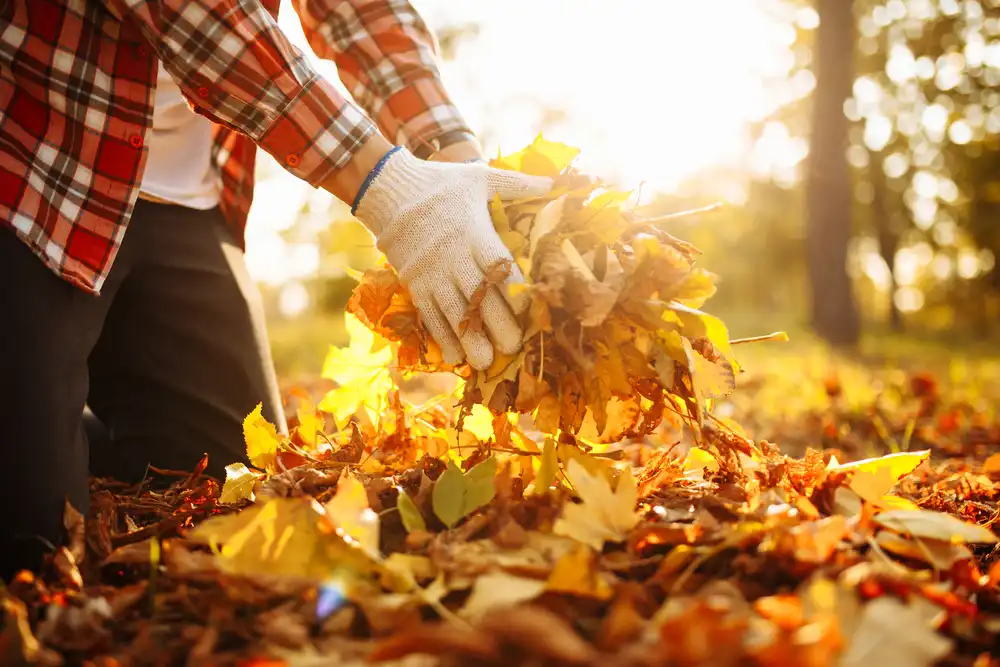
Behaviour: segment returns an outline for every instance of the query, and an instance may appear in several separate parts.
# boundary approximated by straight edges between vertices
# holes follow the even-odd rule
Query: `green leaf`
[[[404,527],[408,534],[416,530],[427,531],[426,523],[419,509],[411,498],[405,492],[400,491],[397,501],[397,507]]]
[[[436,481],[432,494],[432,505],[434,512],[443,523],[449,528],[455,525],[464,515],[465,480],[461,471],[454,463],[449,461],[447,468]]]
[[[498,466],[495,456],[491,456],[475,466],[465,474],[466,490],[465,502],[466,510],[465,515],[489,503],[493,498],[495,494],[494,478],[496,477]]]
[[[491,456],[464,474],[453,462],[449,462],[448,467],[435,484],[432,494],[432,504],[434,512],[449,529],[477,509],[489,503],[495,495],[494,479],[496,474],[497,464],[495,457]]]

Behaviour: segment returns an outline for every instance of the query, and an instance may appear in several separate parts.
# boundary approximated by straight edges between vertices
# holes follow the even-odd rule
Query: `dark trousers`
[[[117,258],[99,297],[88,294],[57,277],[7,228],[0,228],[0,505],[0,575],[7,579],[20,567],[36,568],[50,544],[60,545],[66,498],[86,516],[89,508],[88,473],[138,482],[150,464],[163,468],[191,470],[206,452],[209,456],[208,473],[224,480],[226,464],[246,460],[241,421],[262,401],[266,418],[284,427],[284,417],[268,345],[260,295],[246,270],[244,258],[217,209],[201,211],[139,200]],[[106,436],[90,444],[82,418],[86,404],[99,421],[96,428]]]

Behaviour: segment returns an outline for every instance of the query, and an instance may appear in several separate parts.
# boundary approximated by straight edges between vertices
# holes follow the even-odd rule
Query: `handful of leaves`
[[[518,153],[493,160],[491,166],[554,178],[554,189],[544,197],[509,202],[491,201],[490,212],[497,231],[526,278],[526,284],[501,288],[527,290],[532,305],[523,317],[524,346],[516,356],[498,355],[486,372],[446,364],[437,345],[423,327],[406,289],[389,266],[365,271],[348,304],[348,310],[374,332],[394,343],[394,359],[402,373],[445,371],[465,377],[462,419],[478,402],[497,414],[508,412],[532,413],[539,431],[579,433],[589,411],[593,421],[591,440],[604,443],[651,433],[668,407],[701,423],[705,402],[733,390],[735,366],[725,325],[699,309],[716,290],[713,274],[694,266],[698,250],[661,229],[662,223],[678,215],[643,221],[626,208],[631,193],[608,189],[570,168],[579,150],[538,137],[532,144]],[[479,297],[491,286],[498,286],[510,273],[509,263],[495,265],[472,300],[462,328],[482,328]]]

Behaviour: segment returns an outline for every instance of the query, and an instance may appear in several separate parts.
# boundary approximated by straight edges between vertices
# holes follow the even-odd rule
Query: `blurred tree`
[[[854,78],[854,20],[852,0],[817,0],[816,9],[820,17],[815,50],[816,89],[813,105],[810,155],[808,159],[806,186],[806,245],[811,292],[811,323],[820,336],[836,345],[853,345],[859,338],[859,317],[847,268],[848,248],[851,236],[852,187],[846,154],[849,143],[849,122],[844,113],[844,104],[851,97]]]
[[[434,31],[440,47],[441,57],[445,60],[450,60],[454,59],[462,42],[468,39],[473,39],[479,34],[480,28],[477,24],[465,22],[463,23],[447,24],[434,26]]]
[[[896,292],[898,286],[895,276],[895,261],[900,243],[900,229],[903,216],[896,204],[899,198],[889,186],[885,172],[882,154],[874,154],[871,159],[868,173],[871,185],[871,203],[870,216],[873,220],[879,253],[888,270],[889,284],[888,316],[890,328],[894,331],[902,331],[904,327],[901,311],[892,297]]]
[[[860,30],[858,74],[848,112],[857,129],[851,149],[852,163],[859,168],[860,204],[870,205],[871,234],[878,240],[879,252],[890,273],[893,308],[890,321],[901,322],[900,305],[905,306],[912,319],[941,326],[969,325],[979,329],[995,327],[1000,290],[1000,272],[995,261],[1000,245],[995,216],[1000,212],[994,184],[1000,181],[1000,39],[1000,1],[990,0],[855,0]]]

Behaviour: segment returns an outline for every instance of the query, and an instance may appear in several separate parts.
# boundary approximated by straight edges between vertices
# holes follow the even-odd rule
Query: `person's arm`
[[[335,62],[340,78],[348,91],[392,142],[405,146],[420,156],[456,161],[483,157],[478,142],[442,83],[440,72],[439,46],[436,37],[410,2],[403,0],[293,0],[307,39],[317,56]]]
[[[316,187],[323,187],[350,204],[368,172],[392,146],[358,105],[343,96],[313,68],[304,55],[293,46],[258,0],[105,0],[105,4],[118,16],[137,25],[197,113],[248,136],[290,172]]]
[[[418,159],[402,146],[393,147],[358,107],[337,92],[290,43],[257,0],[104,0],[124,20],[136,21],[169,73],[198,112],[247,135],[295,175],[351,204],[353,213],[375,235],[377,244],[409,289],[426,326],[452,364],[467,358],[476,369],[487,369],[494,359],[494,347],[509,355],[520,348],[522,332],[516,317],[527,308],[526,294],[492,287],[481,306],[486,332],[460,326],[471,298],[494,262],[513,260],[495,231],[487,206],[492,197],[515,198],[538,196],[551,189],[552,180],[488,168],[482,164],[438,164]],[[515,265],[506,284],[523,281]]]

